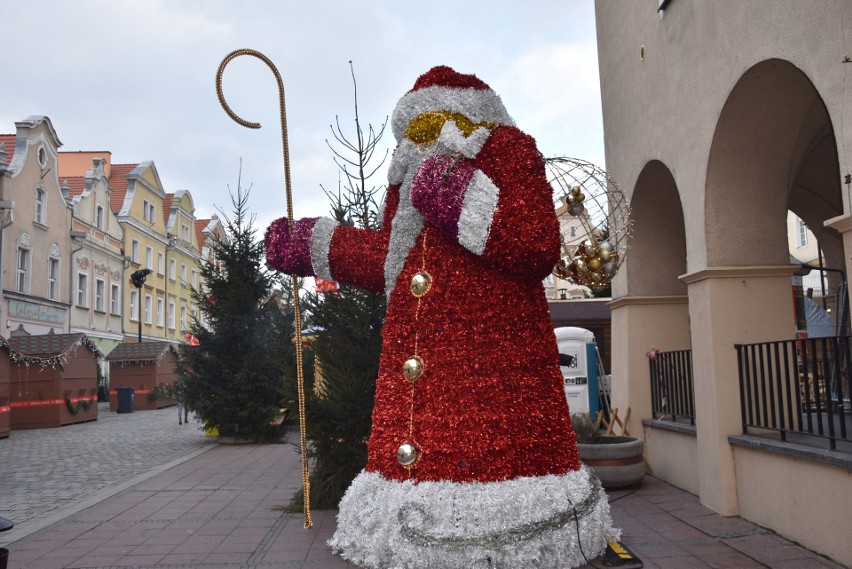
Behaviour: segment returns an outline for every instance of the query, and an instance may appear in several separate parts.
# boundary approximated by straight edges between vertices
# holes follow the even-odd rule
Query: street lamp
[[[147,275],[151,273],[151,269],[146,268],[138,270],[131,274],[130,279],[131,283],[137,288],[138,292],[138,342],[142,343],[142,304],[141,289],[145,282]]]

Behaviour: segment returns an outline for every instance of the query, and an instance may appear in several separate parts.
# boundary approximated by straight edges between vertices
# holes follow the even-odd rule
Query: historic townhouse
[[[174,313],[167,313],[167,302],[166,257],[170,243],[166,233],[166,221],[163,217],[163,203],[166,197],[154,163],[148,161],[137,164],[113,164],[110,172],[109,183],[112,189],[110,204],[123,230],[123,253],[125,261],[124,290],[124,336],[129,341],[137,340],[141,334],[142,341],[171,337],[175,326]],[[133,286],[129,280],[132,273],[146,269],[150,271],[141,289]]]
[[[0,154],[0,224],[3,228],[0,237],[0,335],[61,333],[69,331],[70,285],[75,268],[71,262],[72,249],[79,248],[86,234],[72,230],[72,212],[60,189],[56,152],[61,143],[49,118],[42,116],[32,116],[16,123],[17,134],[0,135],[0,144],[4,149]]]
[[[84,332],[106,355],[123,340],[123,307],[124,289],[127,285],[124,276],[123,231],[110,207],[111,190],[109,183],[111,154],[107,152],[59,152],[59,174],[62,191],[73,208],[72,227],[74,231],[85,234],[86,238],[71,251],[71,267],[69,283],[72,307],[70,317],[70,332]]]
[[[197,308],[191,297],[191,290],[199,287],[199,266],[200,250],[195,226],[194,205],[191,194],[187,191],[181,190],[173,194],[167,194],[163,203],[163,215],[166,222],[167,234],[169,238],[166,263],[167,267],[166,294],[168,306],[167,312],[169,319],[167,332],[165,337],[170,340],[183,340],[192,318],[197,316]]]

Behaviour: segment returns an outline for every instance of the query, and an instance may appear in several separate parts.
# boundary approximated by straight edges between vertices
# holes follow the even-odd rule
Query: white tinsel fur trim
[[[499,196],[499,190],[492,180],[480,170],[476,170],[464,193],[462,208],[458,223],[458,239],[460,244],[475,254],[481,256],[484,252],[496,209]]]
[[[411,184],[414,172],[410,169],[405,175],[399,190],[399,201],[396,212],[391,222],[388,252],[384,265],[386,294],[389,298],[396,285],[397,280],[402,270],[408,255],[424,225],[424,218],[416,209],[411,202]]]
[[[527,477],[488,483],[419,482],[387,480],[378,474],[364,471],[357,476],[340,503],[336,533],[329,542],[334,551],[353,563],[371,569],[468,569],[472,568],[509,569],[525,568],[548,569],[567,569],[581,565],[603,553],[608,539],[617,539],[620,532],[613,528],[606,495],[585,465],[581,470],[558,476]]]
[[[334,280],[330,272],[329,256],[330,244],[335,228],[339,225],[337,221],[330,218],[320,217],[315,223],[311,237],[311,260],[315,275],[323,279],[331,281]]]
[[[421,113],[433,111],[446,111],[459,113],[475,123],[486,122],[513,126],[514,122],[509,115],[500,98],[494,91],[490,90],[449,88],[441,86],[432,86],[408,93],[401,98],[394,109],[392,117],[392,129],[397,142],[401,141],[410,121]]]

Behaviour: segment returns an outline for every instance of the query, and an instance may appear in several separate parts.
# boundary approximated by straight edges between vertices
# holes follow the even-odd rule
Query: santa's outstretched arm
[[[552,199],[552,190],[547,181],[543,160],[532,138],[513,127],[502,126],[494,129],[474,158],[438,154],[426,160],[415,175],[412,185],[412,203],[430,224],[457,239],[463,247],[501,269],[536,279],[543,279],[559,259],[559,228]]]
[[[285,217],[271,223],[265,234],[264,245],[268,265],[278,271],[301,276],[316,276],[324,279],[344,282],[377,293],[384,292],[384,281],[383,260],[387,253],[388,245],[388,231],[365,229],[345,226],[330,218],[301,218],[291,226]]]

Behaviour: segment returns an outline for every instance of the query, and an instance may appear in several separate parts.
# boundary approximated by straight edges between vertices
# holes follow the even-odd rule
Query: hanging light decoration
[[[606,287],[614,277],[621,266],[627,253],[631,227],[629,203],[620,188],[605,171],[589,162],[575,158],[555,157],[545,159],[546,168],[549,181],[554,191],[554,200],[558,208],[565,207],[566,214],[580,221],[583,231],[568,243],[561,235],[562,256],[552,272],[555,276],[579,285],[595,289]]]

